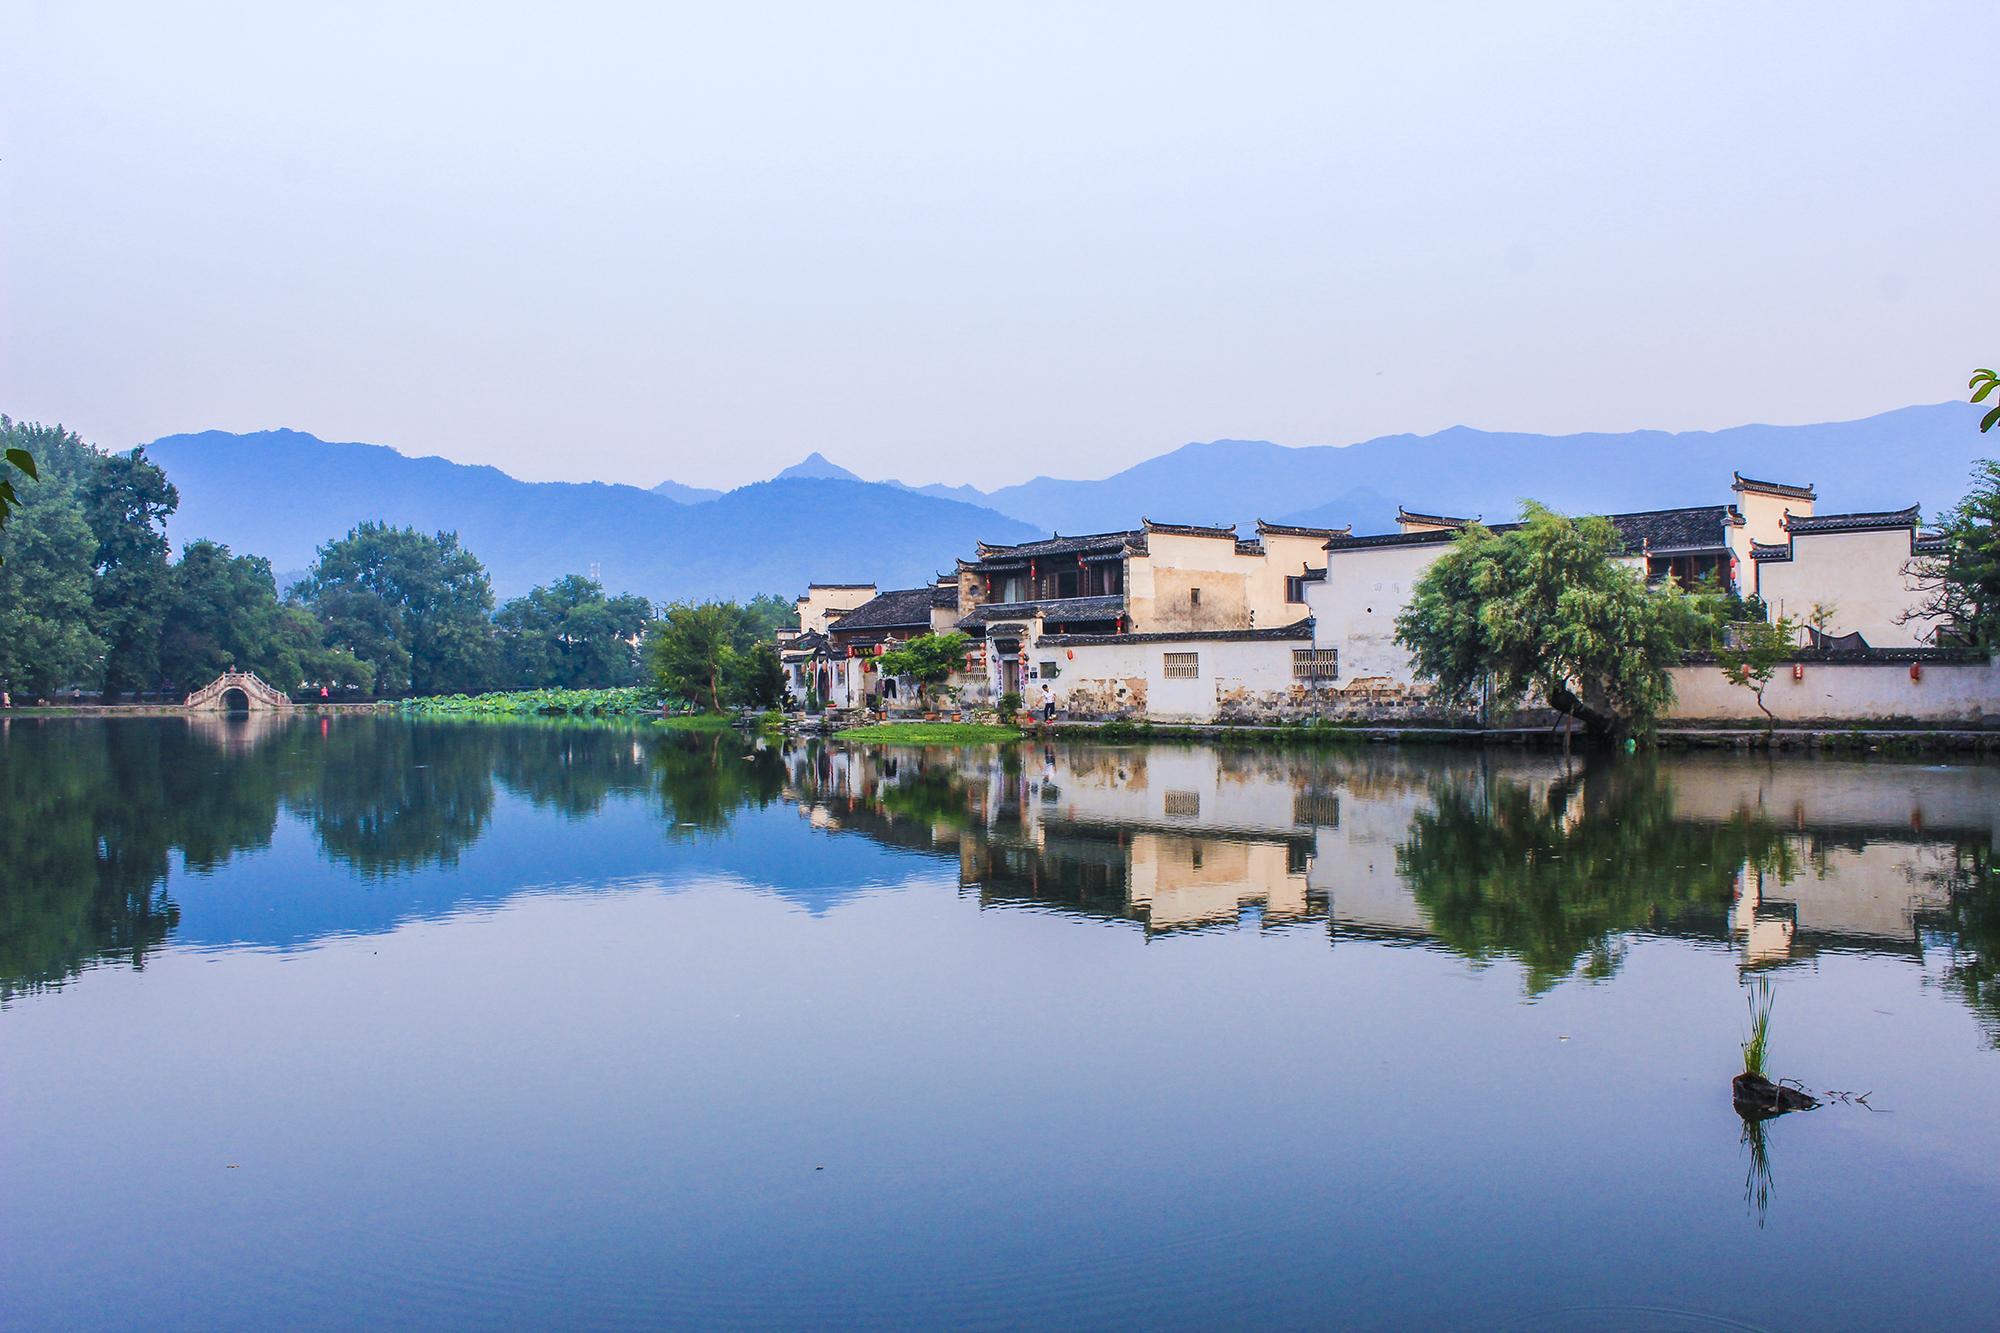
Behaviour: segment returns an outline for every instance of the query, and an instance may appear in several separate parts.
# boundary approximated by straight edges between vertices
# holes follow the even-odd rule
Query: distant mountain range
[[[808,581],[878,580],[886,587],[926,583],[978,540],[1020,541],[1039,535],[1035,529],[989,510],[868,483],[807,477],[758,483],[694,505],[628,485],[523,482],[493,468],[406,456],[384,446],[327,442],[297,431],[282,430],[240,435],[217,432],[168,436],[147,447],[181,492],[181,505],[167,526],[176,545],[201,536],[225,542],[238,552],[265,555],[282,575],[296,577],[312,564],[317,546],[372,518],[427,531],[452,530],[485,563],[502,598],[567,574],[598,570],[606,588],[661,600],[799,593]]]
[[[280,571],[303,571],[318,545],[367,518],[455,531],[487,563],[502,597],[596,564],[608,588],[665,599],[799,591],[807,581],[873,580],[886,587],[919,584],[983,541],[1132,527],[1140,519],[1250,525],[1257,519],[1379,532],[1391,528],[1398,503],[1429,512],[1511,517],[1525,496],[1574,512],[1634,510],[1726,501],[1732,469],[1764,479],[1817,484],[1821,511],[1898,508],[1917,501],[1932,515],[1962,494],[1972,462],[1995,451],[1976,429],[1977,408],[1953,402],[1900,409],[1857,421],[1809,426],[1751,425],[1710,432],[1535,435],[1455,427],[1429,436],[1397,435],[1346,446],[1289,447],[1262,441],[1195,442],[1097,481],[1046,478],[984,492],[973,487],[865,481],[816,452],[770,481],[721,492],[666,481],[651,490],[598,483],[526,483],[493,469],[405,455],[378,445],[328,443],[295,431],[169,436],[148,447],[182,491],[182,506],[169,527],[176,543],[203,535],[270,558]]]

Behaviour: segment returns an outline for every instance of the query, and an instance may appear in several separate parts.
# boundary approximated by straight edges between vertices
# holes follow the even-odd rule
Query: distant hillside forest
[[[117,698],[182,696],[230,668],[250,671],[293,694],[392,697],[516,688],[606,688],[639,684],[645,674],[638,649],[655,613],[646,597],[607,594],[599,583],[578,575],[562,577],[498,604],[486,568],[454,535],[366,522],[320,547],[307,575],[282,595],[269,559],[205,539],[187,542],[175,560],[165,529],[180,500],[176,488],[143,449],[105,454],[62,427],[0,419],[4,447],[26,449],[36,463],[36,479],[15,478],[19,505],[0,534],[0,685],[19,703],[71,690]],[[752,597],[743,616],[761,638],[792,619],[791,604],[775,595]]]

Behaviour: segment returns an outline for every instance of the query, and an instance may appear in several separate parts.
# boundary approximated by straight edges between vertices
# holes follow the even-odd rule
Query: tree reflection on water
[[[1694,821],[1676,813],[1673,786],[1663,781],[1656,762],[1597,762],[1541,786],[1496,774],[1433,784],[1431,808],[1416,813],[1397,861],[1439,942],[1471,959],[1510,957],[1522,962],[1530,992],[1541,993],[1569,975],[1609,978],[1621,960],[1620,939],[1701,916],[1716,919],[1728,910],[1745,866],[1790,878],[1795,871],[1796,847],[1769,819],[1741,812],[1720,821]]]
[[[281,815],[298,820],[326,859],[372,885],[459,863],[520,800],[596,839],[595,823],[616,807],[648,811],[652,834],[628,850],[642,870],[728,829],[748,811],[789,808],[820,831],[955,862],[960,886],[987,906],[1052,911],[1139,926],[1148,935],[1242,925],[1418,944],[1476,961],[1517,960],[1532,995],[1572,978],[1614,977],[1633,937],[1664,932],[1739,946],[1744,966],[1782,965],[1826,946],[1944,957],[1938,981],[1979,1015],[1990,1041],[2000,1041],[2000,896],[1992,864],[1988,772],[1871,765],[1718,765],[1694,759],[1610,760],[1568,770],[1551,760],[1470,752],[1311,752],[1171,746],[1081,745],[919,750],[754,742],[733,733],[673,732],[629,724],[508,725],[301,719],[0,722],[0,999],[57,983],[102,960],[140,967],[181,922],[170,890],[182,869],[205,874],[271,844]],[[739,874],[753,884],[788,874],[785,856],[765,856]],[[1912,795],[1919,773],[1942,795]]]

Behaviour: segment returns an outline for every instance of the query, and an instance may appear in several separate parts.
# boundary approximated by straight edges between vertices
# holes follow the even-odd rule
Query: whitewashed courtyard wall
[[[1789,665],[1782,665],[1765,693],[1765,704],[1783,724],[1854,724],[1907,722],[1971,727],[2000,726],[2000,664],[1990,661],[1896,661],[1844,662],[1816,660],[1801,661],[1802,678],[1795,680]],[[1676,698],[1665,722],[1763,721],[1751,691],[1727,680],[1713,663],[1671,668]],[[1918,678],[1912,678],[1911,666],[1918,667]]]

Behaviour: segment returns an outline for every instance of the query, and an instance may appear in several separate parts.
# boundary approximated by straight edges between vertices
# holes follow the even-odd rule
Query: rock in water
[[[1801,1090],[1772,1082],[1761,1076],[1745,1072],[1736,1076],[1732,1083],[1732,1098],[1737,1113],[1747,1119],[1764,1119],[1790,1112],[1814,1109],[1819,1101]]]

